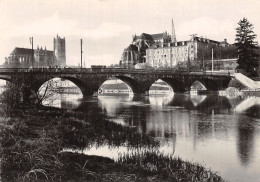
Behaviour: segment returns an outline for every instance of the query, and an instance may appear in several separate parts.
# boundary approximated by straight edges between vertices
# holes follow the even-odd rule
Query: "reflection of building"
[[[38,47],[32,51],[32,49],[24,48],[20,48],[16,47],[12,52],[8,58],[5,58],[5,62],[4,67],[13,68],[13,67],[22,68],[35,67],[56,66],[65,66],[66,64],[66,57],[65,42],[65,38],[60,38],[57,34],[57,36],[54,40],[54,51],[47,50],[45,46],[44,50],[42,47],[40,49],[38,45]]]

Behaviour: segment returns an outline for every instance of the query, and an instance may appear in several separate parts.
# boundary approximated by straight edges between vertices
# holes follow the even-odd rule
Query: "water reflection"
[[[254,146],[255,140],[254,142],[255,134],[255,121],[246,117],[240,117],[237,123],[237,150],[241,164],[246,167],[250,164],[254,157]]]
[[[83,97],[82,94],[60,94],[56,93],[47,98],[43,101],[43,105],[48,106],[60,108],[72,110],[78,108],[81,103],[80,99],[84,98]]]
[[[114,116],[119,108],[121,108],[123,103],[128,103],[132,101],[134,96],[132,95],[125,95],[119,96],[121,95],[111,96],[103,96],[99,95],[98,98],[98,105],[106,115],[110,116]]]
[[[86,111],[93,110],[107,115],[111,119],[125,125],[136,127],[137,131],[145,133],[158,139],[163,143],[159,150],[165,153],[173,154],[187,160],[201,163],[219,172],[226,179],[232,181],[257,181],[260,177],[260,156],[255,154],[260,153],[260,122],[259,118],[260,102],[260,98],[241,98],[243,97],[231,98],[223,97],[215,95],[203,95],[193,96],[181,94],[166,96],[109,96],[100,96],[97,98],[88,98],[82,102],[79,108]],[[105,155],[115,158],[120,151],[129,152],[127,148],[122,147],[114,148],[107,146],[103,146],[100,148],[94,148],[83,150],[88,154],[101,153],[105,151]]]
[[[258,97],[249,97],[245,99],[235,106],[235,108],[234,108],[236,112],[243,112],[254,106],[260,106],[260,98]]]
[[[149,101],[151,105],[152,106],[150,107],[161,108],[165,105],[167,105],[173,100],[174,94],[169,94],[165,95],[153,95],[149,96]]]
[[[129,125],[133,125],[138,127],[139,131],[160,139],[167,143],[160,149],[166,153],[173,153],[177,156],[193,161],[202,163],[220,172],[226,179],[234,181],[247,181],[251,179],[256,181],[259,177],[260,170],[255,170],[260,160],[255,158],[253,154],[255,149],[254,140],[256,133],[258,138],[260,138],[259,130],[259,122],[252,118],[254,115],[240,115],[237,109],[243,107],[243,113],[259,113],[259,108],[254,108],[257,101],[253,102],[254,104],[248,105],[246,99],[238,98],[236,100],[214,95],[195,96],[185,95],[175,95],[167,97],[154,96],[139,98],[143,103],[134,105],[128,104],[122,104],[118,107],[109,111],[109,115],[116,118],[128,115],[130,120],[124,119],[125,123]],[[110,107],[105,97],[99,104],[104,107]],[[238,172],[242,175],[233,175]],[[230,170],[231,165],[235,170]],[[257,125],[257,133],[254,129]],[[248,167],[245,172],[244,167]],[[137,102],[138,100],[128,102]],[[134,121],[128,122],[132,119]],[[249,123],[254,126],[250,126]]]
[[[196,107],[202,103],[207,97],[207,95],[200,95],[194,96],[196,95],[192,95],[191,94],[190,99],[194,107]]]

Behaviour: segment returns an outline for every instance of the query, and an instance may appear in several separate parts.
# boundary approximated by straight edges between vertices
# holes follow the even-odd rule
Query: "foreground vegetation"
[[[197,164],[193,164],[171,156],[164,156],[158,152],[159,142],[148,136],[137,132],[135,128],[130,128],[105,120],[103,116],[98,116],[91,112],[83,113],[45,107],[34,109],[28,107],[25,109],[17,109],[13,112],[12,117],[1,118],[0,133],[1,152],[1,175],[2,181],[223,181],[221,177]],[[108,145],[111,147],[126,146],[130,149],[138,149],[133,153],[120,155],[117,161],[108,158],[96,156],[89,156],[84,154],[68,152],[63,152],[63,148],[80,149],[103,146]]]

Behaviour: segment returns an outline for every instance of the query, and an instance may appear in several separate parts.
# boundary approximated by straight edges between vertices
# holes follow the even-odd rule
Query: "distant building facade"
[[[155,44],[149,47],[146,51],[146,61],[150,66],[158,68],[170,68],[175,66],[179,63],[183,62],[188,61],[194,62],[195,61],[200,63],[212,59],[212,48],[213,50],[213,59],[228,59],[237,58],[237,53],[234,45],[228,44],[225,39],[223,42],[219,42],[212,40],[204,38],[193,36],[190,41],[185,41],[165,43]]]
[[[54,38],[54,51],[47,50],[45,46],[45,50],[41,47],[37,46],[37,49],[32,50],[32,49],[25,48],[21,48],[17,47],[11,52],[10,56],[5,58],[5,60],[4,67],[11,68],[20,68],[39,67],[60,66],[62,67],[66,65],[66,53],[65,38],[61,38],[57,35],[58,36]]]
[[[121,67],[128,68],[134,68],[136,64],[139,68],[142,62],[151,67],[160,68],[170,68],[175,66],[180,63],[187,61],[196,62],[202,66],[206,61],[212,59],[212,48],[213,50],[213,58],[220,60],[231,59],[235,60],[238,56],[235,46],[232,44],[228,44],[226,38],[224,41],[220,42],[213,40],[192,35],[190,40],[186,41],[177,41],[175,33],[174,24],[172,20],[172,35],[170,35],[166,32],[158,34],[151,34],[143,33],[139,36],[134,35],[132,43],[123,51],[120,62]]]
[[[125,48],[121,57],[120,63],[119,63],[121,67],[128,68],[134,68],[134,64],[135,65],[139,63],[145,63],[146,61],[146,49],[155,44],[157,44],[160,42],[164,42],[162,43],[168,42],[171,40],[170,35],[167,32],[156,34],[151,34],[143,33],[139,36],[134,35],[133,38],[132,42],[126,49]]]

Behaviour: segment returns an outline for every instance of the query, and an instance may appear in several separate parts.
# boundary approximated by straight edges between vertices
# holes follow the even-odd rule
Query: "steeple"
[[[172,18],[172,34],[171,37],[172,35],[171,40],[172,43],[177,42],[175,32],[173,20]]]

